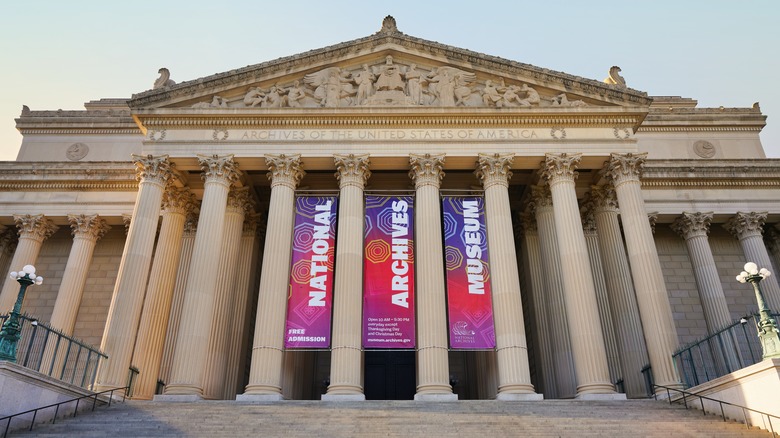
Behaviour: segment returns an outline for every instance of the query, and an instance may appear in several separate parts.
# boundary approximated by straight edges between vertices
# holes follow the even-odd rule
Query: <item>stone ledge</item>
[[[202,401],[204,400],[202,396],[197,394],[177,395],[173,395],[159,394],[154,396],[153,401],[156,402],[162,402],[166,403],[170,402],[177,403],[189,403]]]
[[[543,394],[533,393],[500,393],[496,396],[496,400],[501,401],[539,401],[544,400]]]
[[[587,401],[624,401],[628,399],[624,393],[607,393],[605,394],[578,394],[574,400]]]
[[[425,401],[448,402],[457,402],[458,398],[457,394],[453,394],[415,394],[414,399],[416,401]]]
[[[235,401],[238,402],[252,403],[255,402],[268,402],[285,401],[283,395],[279,394],[238,394]]]
[[[321,399],[322,401],[343,402],[361,401],[365,401],[366,399],[364,394],[322,394]]]

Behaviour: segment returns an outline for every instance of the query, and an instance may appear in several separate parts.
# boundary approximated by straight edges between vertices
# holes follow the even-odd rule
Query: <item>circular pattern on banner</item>
[[[382,263],[386,261],[391,255],[391,251],[390,244],[383,240],[374,240],[366,243],[365,254],[366,260],[372,263]]]
[[[453,236],[457,233],[458,229],[458,222],[456,218],[449,212],[445,212],[443,215],[443,232],[445,240]]]
[[[445,254],[446,270],[454,270],[459,268],[462,266],[464,259],[463,255],[459,248],[451,246],[445,246]]]

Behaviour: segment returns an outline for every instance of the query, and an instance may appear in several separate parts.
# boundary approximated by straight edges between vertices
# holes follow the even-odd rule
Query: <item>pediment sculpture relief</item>
[[[231,99],[215,96],[209,101],[195,103],[192,108],[225,108],[229,107],[292,108],[383,106],[493,107],[498,108],[516,107],[587,106],[583,100],[569,100],[565,93],[547,96],[542,95],[526,83],[506,84],[502,78],[497,82],[490,79],[479,81],[475,73],[448,66],[422,68],[413,63],[406,65],[397,64],[389,54],[383,63],[376,65],[363,64],[360,68],[349,70],[338,67],[330,67],[308,74],[286,86],[276,84],[267,89],[252,86],[244,96]]]

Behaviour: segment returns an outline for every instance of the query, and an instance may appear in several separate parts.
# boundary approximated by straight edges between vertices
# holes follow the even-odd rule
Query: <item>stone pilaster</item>
[[[547,398],[573,398],[576,394],[576,379],[569,332],[569,323],[565,315],[565,309],[564,288],[562,276],[558,275],[545,275],[551,269],[556,270],[561,263],[559,254],[558,243],[551,196],[549,186],[532,186],[531,207],[535,215],[538,231],[540,250],[543,262],[542,267],[547,293],[545,298],[547,317],[552,343],[556,386],[554,395]]]
[[[266,155],[266,163],[269,169],[268,177],[271,181],[271,192],[263,261],[262,266],[249,381],[244,394],[238,396],[237,400],[254,400],[263,399],[278,400],[282,399],[281,387],[286,300],[289,281],[288,273],[290,267],[294,220],[295,189],[305,174],[299,155]]]
[[[194,212],[190,212],[186,217],[183,231],[181,248],[172,300],[165,337],[163,355],[158,379],[167,384],[170,380],[170,376],[173,360],[173,356],[178,335],[179,324],[184,300],[184,295],[194,247],[198,218]]]
[[[600,249],[594,212],[595,204],[588,197],[583,204],[583,208],[581,209],[583,228],[597,299],[600,319],[607,356],[610,380],[613,384],[622,378],[622,370],[620,356],[615,335],[615,330],[610,307]]]
[[[240,188],[232,187],[229,193],[222,240],[223,242],[218,264],[217,283],[213,309],[213,319],[210,333],[203,379],[203,386],[204,398],[211,399],[221,399],[224,395],[227,362],[231,330],[229,328],[236,311],[235,306],[237,292],[236,287],[244,219],[248,211],[252,208],[253,202],[247,187]]]
[[[441,225],[441,209],[439,195],[440,180],[445,176],[442,167],[445,159],[444,155],[422,155],[410,154],[410,169],[409,176],[414,180],[416,189],[415,212],[415,249],[417,317],[417,392],[414,399],[457,400],[449,383],[448,336],[446,317],[446,304]]]
[[[195,205],[195,196],[187,189],[178,189],[169,183],[163,196],[162,222],[148,284],[132,362],[139,369],[139,374],[135,382],[133,398],[149,400],[154,396],[162,359],[165,337],[167,331],[177,271],[181,256],[182,240],[186,218]]]
[[[611,185],[591,187],[591,198],[594,202],[594,216],[608,297],[612,314],[618,348],[621,358],[622,374],[625,392],[629,398],[645,397],[647,392],[641,370],[649,360],[630,269],[619,225],[617,202],[614,189]]]
[[[513,161],[513,154],[493,155],[480,154],[477,163],[476,176],[482,182],[485,193],[485,211],[493,304],[499,384],[497,398],[501,400],[542,399],[541,395],[535,393],[530,377],[529,360],[525,332],[516,252],[514,244],[508,189],[508,181],[512,174],[510,168]]]
[[[361,324],[362,309],[364,216],[364,203],[363,190],[370,175],[368,155],[350,155],[334,155],[340,189],[338,224],[338,244],[336,248],[336,265],[334,295],[334,316],[333,321],[330,384],[322,400],[364,400],[362,372],[363,368],[361,338],[362,333]]]
[[[678,346],[678,339],[662,271],[641,191],[640,174],[647,153],[629,154],[612,154],[605,171],[606,176],[612,181],[620,208],[626,243],[642,324],[646,333],[652,333],[646,340],[654,382],[659,385],[677,388],[681,386],[679,376],[670,358]]]
[[[539,235],[535,218],[531,212],[521,213],[522,233],[522,244],[524,269],[531,295],[531,302],[533,309],[536,339],[535,350],[537,358],[537,374],[541,374],[541,379],[537,378],[537,391],[542,392],[547,399],[557,398],[555,375],[555,364],[553,352],[553,343],[547,311],[547,290],[545,286],[545,277],[539,239]]]
[[[609,396],[617,396],[614,387],[609,379],[609,372],[599,316],[598,306],[584,234],[580,220],[574,180],[576,176],[575,170],[582,154],[571,155],[564,153],[559,155],[547,154],[542,172],[550,187],[561,263],[559,273],[563,278],[567,318],[574,329],[570,331],[577,384],[577,398],[587,398]]]
[[[34,265],[39,254],[43,241],[56,232],[58,228],[50,219],[41,214],[35,215],[24,214],[26,215],[13,215],[18,231],[18,243],[7,272],[0,297],[0,313],[6,313],[10,312],[16,300],[19,289],[19,284],[9,276],[11,270],[18,270],[22,267],[29,264]]]
[[[213,318],[213,312],[219,267],[219,263],[215,263],[214,256],[221,253],[224,224],[228,193],[231,186],[239,177],[240,173],[232,155],[216,156],[197,156],[203,172],[202,177],[205,181],[198,225],[184,298],[178,336],[175,349],[170,382],[166,387],[165,394],[160,400],[198,399],[203,396],[202,382]]]
[[[151,261],[164,188],[173,173],[167,155],[157,157],[149,156],[134,156],[139,180],[139,189],[128,232],[102,340],[101,349],[110,357],[101,362],[96,385],[98,391],[125,386],[132,357]]]
[[[725,225],[726,229],[739,240],[746,258],[745,262],[754,262],[761,268],[765,267],[771,270],[771,263],[770,258],[762,237],[763,228],[767,217],[767,212],[737,212]],[[766,304],[771,311],[776,312],[780,311],[780,288],[778,285],[777,277],[773,275],[767,278],[761,282],[761,289],[763,293]]]

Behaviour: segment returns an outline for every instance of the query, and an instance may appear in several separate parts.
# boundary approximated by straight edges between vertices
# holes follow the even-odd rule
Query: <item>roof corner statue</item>
[[[157,79],[155,81],[152,89],[155,90],[161,88],[176,85],[175,81],[170,79],[170,73],[167,68],[163,67],[158,70],[160,77]]]
[[[624,78],[619,74],[622,71],[620,67],[616,66],[612,66],[609,70],[608,77],[604,79],[604,83],[611,85],[615,85],[623,87],[626,87],[626,82]]]
[[[401,32],[397,28],[395,18],[389,15],[384,18],[382,23],[382,27],[379,32],[387,34],[396,33]]]

